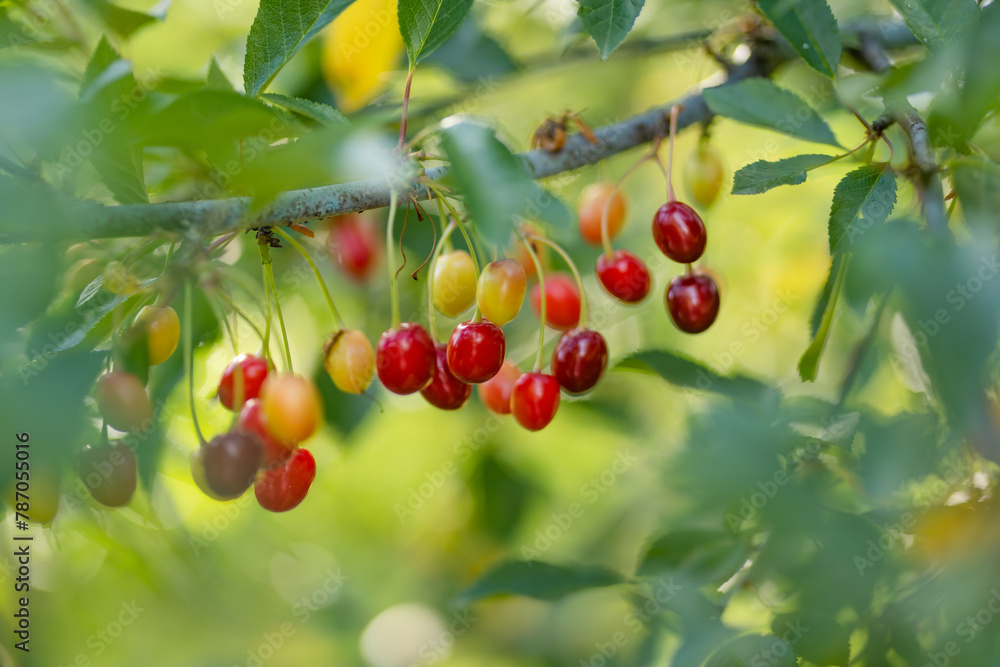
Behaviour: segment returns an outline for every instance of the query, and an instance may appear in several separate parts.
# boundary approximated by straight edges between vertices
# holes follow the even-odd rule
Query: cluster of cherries
[[[707,242],[707,231],[703,220],[691,206],[677,200],[668,176],[668,201],[657,209],[652,219],[652,236],[659,249],[671,260],[687,265],[686,273],[671,280],[665,295],[667,310],[677,328],[687,333],[700,333],[709,328],[717,317],[720,302],[718,289],[711,276],[693,271],[692,264],[703,255]],[[600,182],[586,186],[581,195],[578,211],[581,238],[593,245],[604,245],[605,251],[596,261],[596,274],[600,283],[611,296],[625,303],[638,303],[648,295],[651,287],[651,275],[645,263],[633,253],[623,249],[613,250],[609,242],[622,230],[627,214],[627,204],[618,184]],[[719,159],[702,143],[688,164],[688,189],[694,199],[706,207],[718,197],[722,179],[722,168]]]

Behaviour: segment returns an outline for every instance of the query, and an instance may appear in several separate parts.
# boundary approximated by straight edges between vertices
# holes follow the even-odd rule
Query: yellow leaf
[[[325,80],[337,96],[339,108],[348,113],[363,107],[386,87],[389,73],[398,67],[404,49],[397,22],[396,0],[357,0],[326,29],[323,45],[322,67]]]

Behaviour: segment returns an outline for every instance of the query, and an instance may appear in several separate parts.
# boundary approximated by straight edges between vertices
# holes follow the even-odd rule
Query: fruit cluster
[[[716,319],[719,308],[719,293],[712,276],[694,271],[691,264],[701,258],[707,245],[707,231],[703,220],[692,207],[676,199],[670,177],[673,160],[673,137],[676,130],[676,107],[671,115],[671,146],[667,169],[668,201],[657,209],[652,219],[652,236],[658,248],[671,260],[687,265],[686,273],[671,280],[665,295],[667,310],[678,329],[687,333],[700,333],[709,328]],[[609,241],[622,230],[627,214],[627,204],[618,184],[600,182],[587,186],[582,192],[578,207],[580,236],[591,245],[604,245],[605,252],[597,259],[596,274],[599,282],[611,296],[625,303],[638,303],[646,297],[651,287],[651,276],[645,262],[627,250],[613,250]],[[694,199],[706,207],[715,201],[721,188],[722,168],[718,157],[702,142],[688,164],[688,188]],[[652,153],[641,159],[638,164],[648,159],[659,161],[655,145]]]

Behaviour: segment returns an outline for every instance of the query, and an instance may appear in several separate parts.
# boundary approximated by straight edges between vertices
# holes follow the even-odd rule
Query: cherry
[[[27,513],[27,520],[44,525],[50,524],[57,514],[60,502],[60,482],[57,470],[46,459],[42,458],[37,460],[32,460],[30,468],[30,506]],[[5,497],[8,507],[16,507],[17,502],[22,502],[24,497],[18,498],[16,481],[12,477],[10,485],[6,488]]]
[[[695,151],[690,156],[687,162],[684,174],[685,186],[690,197],[701,206],[708,207],[715,202],[721,191],[724,175],[724,168],[720,157],[716,151],[709,146],[707,142],[701,141]]]
[[[495,376],[503,363],[506,349],[505,339],[502,329],[489,321],[483,320],[479,322],[467,322],[457,325],[449,339],[447,347],[447,359],[448,365],[455,377],[464,382],[472,384],[484,382]]]
[[[290,373],[271,374],[261,387],[260,396],[262,420],[268,432],[277,441],[288,446],[295,445],[307,439],[315,433],[323,417],[322,402],[318,391],[312,380]]]
[[[440,344],[435,347],[436,361],[433,379],[427,386],[420,390],[421,395],[431,404],[443,410],[454,410],[460,408],[471,397],[472,385],[459,380],[452,372],[447,361],[447,345]]]
[[[720,304],[719,294],[715,282],[710,276],[701,274],[690,274],[675,277],[671,282],[666,293],[666,300],[669,313],[675,325],[682,331],[689,333],[700,333],[709,328],[716,319]]]
[[[669,201],[661,206],[654,215],[652,226],[653,238],[663,253],[669,258],[677,262],[686,264],[696,261],[703,254],[707,240],[707,232],[702,220],[696,211],[688,205],[678,201]]]
[[[359,330],[339,330],[327,342],[324,350],[325,368],[337,388],[347,393],[359,394],[364,392],[370,384],[375,372],[375,353],[368,338]]]
[[[521,375],[521,371],[511,361],[504,361],[498,373],[491,379],[478,385],[479,398],[487,408],[498,415],[506,415],[511,413],[511,394],[515,383]]]
[[[479,277],[476,300],[482,315],[489,321],[501,326],[514,319],[520,310],[526,290],[526,274],[520,263],[513,259],[503,259],[491,263],[484,268]]]
[[[328,249],[333,259],[347,275],[358,281],[364,281],[368,279],[376,265],[376,261],[380,250],[380,240],[369,218],[360,214],[354,213],[331,218],[328,237]]]
[[[307,494],[315,477],[316,465],[314,458],[308,450],[301,448],[295,450],[293,456],[282,464],[264,471],[254,484],[255,495],[262,508],[274,512],[284,512],[293,509],[300,504]]]
[[[579,228],[580,234],[584,241],[595,246],[602,245],[602,218],[605,208],[608,207],[608,238],[612,239],[619,233],[625,221],[627,210],[624,194],[611,183],[605,182],[598,182],[586,186],[581,193],[578,208]]]
[[[117,295],[130,295],[136,293],[141,287],[138,280],[135,276],[128,272],[122,263],[118,261],[112,261],[105,266],[102,275],[102,287],[106,290]]]
[[[572,394],[582,394],[592,389],[601,378],[606,368],[609,355],[606,341],[600,333],[587,329],[574,329],[562,334],[554,350],[551,365],[552,374],[566,392]]]
[[[204,479],[207,489],[220,499],[232,499],[238,497],[252,485],[263,460],[263,445],[260,438],[254,433],[237,430],[218,435],[209,442],[202,445],[198,458],[203,466]]]
[[[506,253],[507,256],[516,260],[521,266],[524,271],[526,278],[534,276],[536,272],[536,267],[523,241],[518,240],[509,247]],[[544,256],[547,249],[544,245],[534,241],[529,241],[532,249],[540,261],[544,261]],[[521,230],[527,235],[541,233],[537,229],[530,225],[523,225]]]
[[[98,379],[96,387],[96,398],[99,411],[109,426],[120,431],[132,431],[141,428],[143,423],[152,418],[152,406],[146,393],[144,384],[133,374],[117,371],[108,373]]]
[[[560,401],[560,385],[553,376],[537,372],[530,372],[522,375],[514,384],[511,395],[511,411],[521,426],[531,431],[537,431],[542,429],[552,421],[558,409]]]
[[[99,276],[102,274],[103,268],[98,260],[91,258],[85,258],[79,260],[70,267],[67,271],[65,282],[67,288],[74,291],[79,291],[83,289]]]
[[[572,277],[564,273],[553,273],[545,277],[547,309],[546,315],[547,325],[555,329],[564,330],[573,328],[579,323],[581,302],[581,296]],[[532,302],[536,315],[540,316],[541,308],[541,286],[537,284],[532,289]]]
[[[648,269],[642,261],[632,253],[626,250],[615,250],[610,257],[603,253],[597,258],[596,273],[600,283],[610,295],[626,303],[635,303],[644,299],[650,290],[651,282],[651,277]]]
[[[391,392],[403,395],[415,393],[426,386],[432,379],[434,372],[436,355],[434,342],[423,327],[415,323],[403,323],[396,329],[390,329],[382,334],[376,348],[376,365],[378,376],[383,385]]]
[[[129,503],[137,487],[137,463],[135,453],[127,444],[120,442],[92,446],[86,445],[78,456],[78,475],[95,500],[104,505],[111,507],[120,507]]]
[[[437,310],[449,317],[456,317],[473,305],[476,299],[477,281],[473,260],[468,252],[460,250],[440,255],[435,264],[433,275],[432,300]]]
[[[223,406],[230,410],[239,409],[245,401],[259,396],[261,387],[273,366],[265,358],[252,355],[242,354],[234,358],[227,366],[223,372],[218,389],[218,397]],[[242,371],[242,387],[241,398],[237,396],[237,371],[240,367]]]
[[[180,322],[176,312],[171,306],[159,306],[147,305],[140,310],[134,322],[134,326],[143,331],[146,337],[148,352],[148,362],[150,366],[157,365],[167,360],[175,350],[180,337]]]
[[[240,412],[237,422],[238,429],[256,434],[260,437],[264,452],[263,466],[270,467],[282,463],[292,455],[294,448],[284,445],[273,437],[267,429],[261,409],[261,403],[258,397],[245,402]]]

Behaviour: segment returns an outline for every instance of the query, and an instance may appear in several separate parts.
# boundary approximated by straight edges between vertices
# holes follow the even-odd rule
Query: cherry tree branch
[[[381,177],[281,193],[269,204],[255,211],[252,198],[244,197],[196,201],[107,206],[91,202],[79,202],[72,207],[68,229],[60,229],[60,237],[90,239],[146,236],[156,232],[205,237],[262,227],[301,223],[336,215],[389,206],[390,194],[388,179]],[[684,105],[677,124],[679,130],[713,118],[702,95],[698,93],[594,130],[597,142],[592,144],[579,134],[569,134],[562,150],[554,154],[540,149],[518,155],[531,177],[543,178],[589,165],[667,135],[670,109],[677,104]],[[794,57],[794,52],[779,38],[757,37],[747,61],[731,68],[722,87],[751,77],[769,77],[776,68]],[[866,28],[869,38],[878,40],[884,49],[894,49],[915,44],[913,35],[891,23],[877,30]],[[427,199],[428,191],[411,180],[411,185],[400,193],[401,201],[408,198]],[[36,240],[46,235],[43,227],[9,236],[6,240]],[[426,169],[423,176],[436,181],[446,173],[445,167]]]

